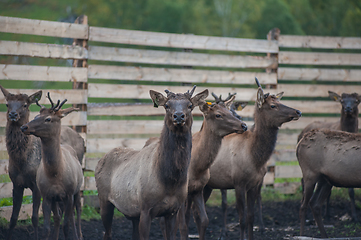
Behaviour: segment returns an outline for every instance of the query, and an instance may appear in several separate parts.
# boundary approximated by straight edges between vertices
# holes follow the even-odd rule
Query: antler
[[[221,101],[221,94],[219,98],[213,91],[211,94],[215,99],[216,103],[222,102]]]
[[[255,79],[255,80],[258,87],[262,88],[256,76]]]
[[[66,98],[65,100],[63,100],[60,104],[57,109],[54,109],[54,111],[59,111],[63,105],[64,105],[67,100]],[[60,101],[61,100],[58,100],[58,105]]]
[[[193,97],[192,96],[195,90],[196,86],[195,84],[189,93],[189,89],[187,92],[189,95],[189,97]]]
[[[223,101],[225,102],[231,99],[231,98],[237,94],[238,93],[232,93],[234,94],[229,93],[228,97]]]
[[[60,109],[64,104],[67,100],[68,99],[63,100],[60,104],[60,100],[58,100],[56,105],[54,107],[54,104],[51,98],[50,99],[50,94],[48,91],[47,97],[49,100],[51,104],[52,105],[50,109],[54,111],[55,112],[59,111]],[[38,105],[38,102],[37,103]]]
[[[227,98],[224,100],[223,101],[220,94],[219,98],[216,94],[212,92],[212,95],[215,99],[216,103],[225,102],[229,100],[238,93],[232,93],[234,94],[229,93]]]
[[[46,107],[40,104],[39,103],[37,98],[35,101],[38,106],[42,108],[44,108]]]

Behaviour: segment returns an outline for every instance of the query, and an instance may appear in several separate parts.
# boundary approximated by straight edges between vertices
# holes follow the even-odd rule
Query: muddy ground
[[[255,239],[270,240],[290,239],[294,236],[299,236],[299,219],[298,214],[300,202],[291,200],[279,202],[263,202],[263,217],[266,229],[264,233],[259,232],[257,227],[259,223],[256,215],[255,221]],[[355,223],[348,219],[350,212],[350,205],[347,200],[333,199],[331,202],[331,211],[332,219],[323,221],[327,227],[327,232],[330,237],[361,237],[361,223]],[[210,221],[207,231],[207,239],[218,239],[221,227],[221,211],[220,207],[206,207]],[[101,220],[93,220],[89,221],[82,221],[82,231],[85,240],[92,239],[102,239],[103,229]],[[113,221],[113,239],[131,239],[131,222],[124,218],[118,218]],[[238,216],[234,206],[229,206],[228,217],[229,228],[228,235],[225,239],[239,239],[239,227],[237,223]],[[33,235],[32,226],[17,226],[12,239],[32,239]],[[307,223],[306,236],[313,237],[321,237],[312,217],[310,209],[308,215],[309,222]],[[150,239],[155,240],[162,239],[158,221],[156,218],[152,223]],[[0,227],[0,240],[5,238],[6,229]],[[189,233],[194,235],[198,233],[193,222]],[[359,220],[361,220],[361,211],[359,208],[357,212]],[[64,239],[62,231],[59,239]],[[42,226],[40,226],[40,233],[42,233]]]

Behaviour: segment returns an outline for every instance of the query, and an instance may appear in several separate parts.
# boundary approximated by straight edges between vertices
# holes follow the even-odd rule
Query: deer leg
[[[222,212],[223,222],[223,226],[221,230],[221,234],[219,238],[219,239],[223,239],[224,236],[227,236],[227,227],[226,229],[227,221],[227,209],[228,205],[227,200],[227,189],[221,189],[222,202],[221,207],[222,205]]]
[[[322,179],[317,183],[317,187],[316,190],[311,199],[310,204],[315,220],[320,231],[321,235],[323,238],[327,238],[327,234],[324,227],[322,220],[321,212],[321,208],[323,203],[327,198],[332,188],[332,185],[331,185],[323,179]]]
[[[41,195],[39,190],[36,186],[32,189],[33,205],[32,222],[32,223],[34,230],[35,239],[38,239],[38,231],[39,213],[39,209],[41,201]]]
[[[166,240],[166,233],[165,218],[163,217],[159,217],[159,223],[164,240],[165,238]]]
[[[306,213],[310,199],[311,199],[316,182],[314,181],[308,181],[306,182],[303,178],[303,197],[301,205],[299,212],[300,220],[300,235],[303,236],[304,234],[305,225],[306,219]]]
[[[111,233],[112,223],[114,212],[114,205],[110,202],[106,200],[101,200],[100,198],[100,212],[102,221],[105,229],[105,233],[103,237],[103,240],[106,240],[111,239],[112,235]],[[133,229],[134,227],[134,222],[133,224]]]
[[[181,206],[179,210],[177,215],[178,219],[178,223],[180,232],[180,239],[183,240],[187,240],[188,238],[188,229],[190,217],[190,209],[189,205],[191,205],[192,201],[188,195],[186,202],[183,204]]]
[[[82,240],[83,238],[81,228],[81,211],[82,213],[81,203],[80,192],[78,192],[74,197],[75,206],[77,214],[77,234],[79,239]]]
[[[245,236],[245,229],[246,225],[245,220],[245,193],[243,189],[238,187],[239,188],[235,188],[236,198],[236,205],[239,217],[239,221],[241,230],[240,235],[240,239],[242,239],[243,240]]]
[[[176,238],[176,229],[177,231],[176,225],[177,213],[173,213],[175,214],[170,214],[166,216],[165,217],[166,236],[166,239],[169,240],[175,240]]]
[[[247,193],[247,218],[248,234],[248,238],[249,240],[253,240],[253,233],[254,217],[255,203],[258,193],[258,187],[257,187],[250,189]]]
[[[139,228],[139,232],[140,238],[141,240],[145,240],[149,239],[150,228],[151,222],[150,209],[145,209],[147,210],[142,210],[140,214]],[[167,229],[167,226],[166,227]]]
[[[197,211],[193,211],[194,213],[197,212],[200,221],[197,221],[197,226],[199,234],[199,238],[200,240],[204,240],[205,238],[206,229],[209,223],[209,220],[206,211],[203,195],[203,191],[200,191],[195,194],[193,198],[194,204],[193,202],[194,209]]]
[[[348,188],[349,197],[350,197],[351,206],[351,210],[352,220],[356,222],[358,222],[358,220],[356,212],[354,190],[353,188]]]
[[[54,227],[54,235],[53,239],[57,240],[59,238],[60,224],[61,221],[62,215],[59,211],[59,207],[58,202],[56,202],[53,200],[51,204],[51,209],[53,213]],[[65,233],[65,227],[63,227],[65,239],[67,239],[67,235]],[[65,224],[65,218],[64,220],[64,226]]]
[[[330,199],[332,191],[331,191],[328,197],[327,197],[325,209],[325,215],[324,213],[325,219],[330,219]]]
[[[262,211],[262,200],[261,191],[262,185],[261,183],[258,189],[257,196],[257,200],[258,214],[260,225],[260,232],[263,233],[265,229],[263,220]]]
[[[24,188],[19,187],[15,187],[15,183],[14,185],[13,192],[13,207],[12,214],[10,220],[9,228],[7,236],[7,239],[11,239],[12,233],[17,223],[18,218],[22,203],[23,197]]]
[[[132,232],[132,240],[136,240],[140,239],[139,232],[139,221],[140,219],[138,218],[134,218],[136,219],[132,219],[132,223],[133,227]],[[166,235],[165,230],[165,226],[164,227],[164,231],[163,236],[165,239]],[[164,217],[160,218],[164,220]],[[164,222],[163,224],[165,224]]]
[[[50,233],[50,226],[51,208],[51,204],[48,200],[44,198],[42,204],[43,213],[44,221],[44,227],[45,239],[49,239]]]
[[[203,189],[203,196],[205,203],[206,203],[210,196],[213,190],[214,189],[210,188],[207,184]]]
[[[74,196],[68,196],[65,202],[65,212],[63,224],[63,230],[65,238],[66,239],[71,239],[71,235],[72,237],[73,235],[76,240],[78,237],[76,231],[75,223],[74,218]]]

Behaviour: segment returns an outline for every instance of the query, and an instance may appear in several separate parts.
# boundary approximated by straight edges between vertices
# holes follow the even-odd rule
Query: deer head
[[[342,113],[351,116],[356,116],[358,113],[358,105],[360,104],[361,98],[357,93],[348,94],[346,93],[342,93],[342,96],[341,96],[334,92],[330,91],[328,91],[329,95],[329,97],[333,100],[341,103],[342,107]]]
[[[226,106],[232,113],[234,116],[240,120],[242,120],[242,118],[241,116],[237,114],[236,110],[240,111],[244,108],[245,108],[248,103],[249,102],[232,102],[232,104]],[[216,103],[225,102],[226,102],[234,96],[236,95],[236,93],[230,94],[232,93],[229,93],[227,98],[224,100],[223,101],[220,94],[219,98],[216,94],[212,92],[212,95],[215,99]]]
[[[216,96],[213,92],[212,94],[216,99],[216,102],[211,104],[207,103],[202,103],[199,107],[203,114],[207,124],[210,124],[210,129],[214,129],[217,133],[218,136],[223,137],[229,134],[234,132],[238,133],[242,133],[247,130],[247,125],[234,115],[229,109],[232,103],[235,98],[235,94],[229,96],[230,97],[223,101],[220,96],[218,103]]]
[[[255,79],[258,86],[257,95],[256,105],[255,120],[262,114],[262,119],[268,123],[267,125],[275,127],[280,127],[283,123],[288,122],[294,120],[298,120],[301,116],[301,111],[294,109],[280,103],[280,99],[281,99],[284,93],[282,92],[275,95],[267,93],[265,95],[262,88],[256,77]]]
[[[25,94],[13,94],[8,92],[4,87],[0,86],[2,92],[4,96],[6,101],[7,111],[7,118],[8,122],[19,123],[17,124],[21,125],[27,122],[28,122],[29,118],[30,110],[29,112],[29,107],[31,104],[36,102],[36,100],[40,100],[42,95],[42,91],[41,90],[29,96]]]
[[[48,98],[51,104],[51,108],[47,108],[39,104],[37,100],[36,101],[37,105],[41,107],[40,114],[36,116],[33,120],[26,124],[21,126],[21,130],[27,135],[32,134],[38,137],[50,138],[57,135],[60,135],[61,123],[61,119],[66,116],[70,113],[74,111],[78,111],[79,109],[73,107],[65,109],[60,109],[68,99],[62,100],[61,104],[59,99],[56,106],[51,99],[48,92]]]
[[[192,123],[192,117],[191,113],[194,108],[195,107],[205,102],[204,100],[208,95],[208,91],[207,89],[198,94],[193,97],[192,96],[196,86],[194,86],[190,92],[188,90],[185,94],[178,93],[176,94],[167,90],[165,90],[167,97],[156,91],[150,90],[150,95],[155,107],[163,106],[166,111],[165,119],[165,123],[170,129],[174,130],[186,130],[191,127]]]

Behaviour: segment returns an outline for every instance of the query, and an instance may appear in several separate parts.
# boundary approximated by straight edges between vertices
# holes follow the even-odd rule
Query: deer
[[[191,157],[192,143],[191,127],[193,122],[192,111],[198,105],[205,104],[205,99],[208,95],[207,89],[192,97],[196,85],[190,92],[182,93],[176,93],[166,90],[167,96],[153,90],[149,92],[155,107],[163,106],[165,110],[164,123],[159,139],[154,139],[138,151],[127,148],[116,148],[107,153],[99,161],[95,170],[95,177],[100,205],[100,212],[105,231],[103,239],[111,239],[111,226],[115,207],[133,222],[133,239],[149,239],[151,220],[157,217],[165,217],[165,239],[174,239],[176,228],[176,216],[179,209],[186,199],[188,184],[188,169]]]
[[[50,235],[50,222],[51,212],[53,212],[54,228],[54,236],[50,239],[58,239],[59,235],[60,223],[62,216],[62,211],[59,211],[59,204],[63,204],[64,210],[63,232],[66,239],[71,239],[70,233],[75,239],[82,238],[80,222],[81,207],[80,198],[80,189],[83,182],[83,177],[82,168],[76,152],[74,148],[68,144],[61,144],[61,119],[74,111],[78,111],[79,109],[72,107],[65,109],[60,109],[68,99],[62,101],[58,100],[57,104],[53,103],[48,92],[48,98],[51,104],[50,109],[40,105],[36,99],[37,105],[41,107],[40,112],[33,120],[19,127],[25,135],[33,135],[40,138],[42,155],[41,162],[37,170],[36,179],[36,183],[43,199],[42,205],[44,218],[45,239],[49,239]],[[77,213],[78,229],[75,228],[74,214],[74,207],[77,207]]]
[[[357,133],[350,133],[343,131],[324,129],[315,129],[306,133],[299,142],[296,148],[296,155],[302,171],[304,186],[304,193],[299,213],[301,225],[300,230],[300,236],[304,235],[306,211],[309,204],[310,205],[313,215],[319,229],[322,238],[328,238],[322,221],[321,210],[322,204],[329,196],[333,186],[351,188],[361,188],[361,166],[360,162],[361,150],[360,146],[361,142],[361,134]],[[316,190],[314,190],[317,182]]]
[[[301,116],[301,112],[293,108],[283,105],[280,100],[284,93],[282,92],[275,95],[268,93],[264,94],[263,90],[256,77],[256,82],[258,87],[254,115],[254,125],[247,131],[242,134],[233,133],[224,137],[222,141],[222,145],[214,162],[210,168],[210,178],[204,190],[204,198],[206,202],[213,189],[235,189],[236,197],[236,204],[239,216],[240,230],[240,239],[244,239],[246,226],[248,227],[248,239],[253,240],[254,205],[267,170],[266,164],[272,153],[275,147],[278,131],[282,124],[294,120],[298,120]],[[247,204],[247,222],[245,213]]]
[[[186,204],[182,205],[181,209],[178,213],[179,225],[181,239],[188,239],[188,226],[190,218],[190,211],[193,202],[193,207],[201,217],[201,226],[199,226],[199,239],[205,239],[205,233],[209,221],[207,215],[203,198],[203,189],[209,178],[209,169],[215,158],[221,145],[222,139],[225,136],[231,133],[237,133],[241,134],[247,130],[246,124],[233,115],[229,108],[236,96],[232,95],[223,102],[217,103],[209,103],[200,105],[199,107],[204,117],[201,129],[192,136],[192,148],[190,164],[188,170],[188,194]]]
[[[30,109],[30,105],[41,99],[42,95],[41,90],[34,93],[29,96],[26,94],[15,94],[11,93],[6,89],[0,85],[0,88],[5,98],[7,107],[6,142],[7,151],[9,156],[9,175],[13,185],[13,207],[6,239],[11,240],[13,230],[16,226],[22,202],[24,190],[26,188],[30,188],[32,192],[33,204],[32,218],[32,223],[34,230],[34,238],[38,240],[38,214],[41,200],[41,196],[38,188],[36,184],[36,173],[41,160],[41,143],[39,138],[31,135],[24,135],[19,127],[29,122]],[[61,131],[62,141],[63,144],[68,143],[76,150],[79,160],[83,160],[84,150],[84,141],[80,135],[75,131],[67,126],[63,126]]]
[[[323,128],[326,129],[339,130],[354,133],[358,133],[358,105],[360,104],[361,98],[357,93],[348,94],[343,92],[341,96],[334,92],[328,91],[330,98],[335,101],[341,103],[341,116],[340,121],[330,123],[318,121],[313,122],[306,126],[298,136],[298,143],[305,134],[313,129],[319,129]],[[358,221],[356,212],[354,192],[354,188],[349,188],[348,191],[350,199],[352,220],[357,222]],[[328,219],[330,216],[329,203],[331,194],[327,199],[325,215]]]

